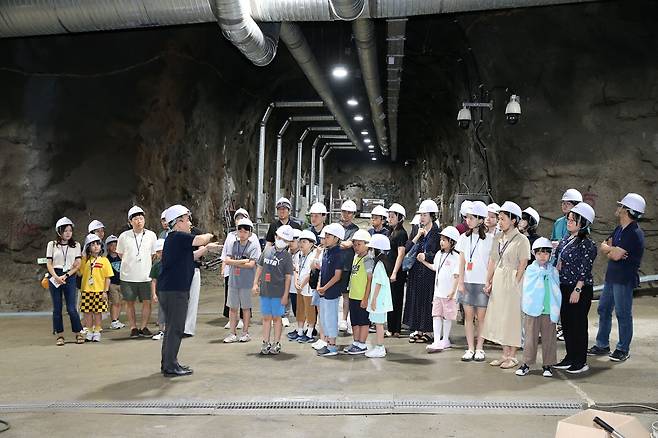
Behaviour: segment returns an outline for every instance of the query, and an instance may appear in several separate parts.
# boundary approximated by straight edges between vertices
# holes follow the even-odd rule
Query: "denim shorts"
[[[311,305],[315,306],[319,306],[320,304],[321,299],[319,294],[316,289],[312,290],[312,296]]]
[[[267,316],[280,317],[284,315],[285,311],[285,306],[281,304],[281,297],[266,297],[260,296],[260,308],[262,316]]]
[[[339,298],[333,299],[320,298],[320,321],[324,336],[331,338],[336,338],[338,334],[338,314]]]

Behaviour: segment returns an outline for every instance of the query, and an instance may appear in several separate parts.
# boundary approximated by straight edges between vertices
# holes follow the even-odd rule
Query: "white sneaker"
[[[100,342],[101,338],[101,333],[99,332],[93,332],[92,335],[92,342]]]
[[[339,323],[339,331],[347,331],[348,329],[348,325],[346,320],[341,320]]]
[[[224,329],[230,329],[230,321],[228,321],[224,327]]]
[[[347,334],[351,335],[353,334],[353,330],[351,325],[348,325],[346,330]]]
[[[110,325],[110,328],[116,330],[122,328],[118,325],[121,324],[118,320],[116,321],[112,321]]]
[[[87,342],[89,342],[93,341],[93,332],[91,332],[87,330],[85,333],[85,338]],[[83,333],[82,331],[81,333]]]
[[[223,339],[223,342],[226,343],[231,343],[238,342],[238,337],[234,334],[231,333]]]
[[[371,358],[382,358],[386,356],[386,351],[384,347],[382,346],[375,346],[375,347],[366,351],[365,356]]]
[[[239,329],[242,329],[244,325],[243,321],[241,318],[238,322],[237,327],[235,328]]]
[[[163,331],[159,331],[159,332],[152,336],[152,340],[160,340],[164,337],[164,333]]]
[[[81,331],[80,330],[80,334],[85,335],[85,336],[89,333],[89,329],[87,327],[83,327]]]
[[[251,341],[251,338],[249,333],[243,333],[241,337],[240,335],[239,342],[247,342]]]
[[[482,362],[485,361],[486,355],[484,351],[482,350],[476,350],[474,355],[473,359],[478,362]]]
[[[320,350],[328,345],[324,340],[320,339],[319,340],[312,344],[311,343],[312,348],[316,350]]]
[[[290,326],[290,322],[288,318],[287,317],[283,317],[282,319],[282,323],[283,327],[288,327]]]
[[[426,346],[426,349],[428,353],[433,353],[442,351],[443,348],[442,348],[440,344],[435,342]]]

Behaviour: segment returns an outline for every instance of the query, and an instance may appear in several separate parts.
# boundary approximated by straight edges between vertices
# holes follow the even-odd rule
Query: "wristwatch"
[[[574,291],[578,293],[579,293],[583,290],[581,288],[577,287],[573,289],[575,290]]]

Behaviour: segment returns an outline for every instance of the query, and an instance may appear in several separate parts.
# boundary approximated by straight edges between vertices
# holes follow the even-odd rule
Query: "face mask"
[[[275,241],[275,245],[276,249],[281,250],[285,249],[288,245],[284,240],[278,239]]]

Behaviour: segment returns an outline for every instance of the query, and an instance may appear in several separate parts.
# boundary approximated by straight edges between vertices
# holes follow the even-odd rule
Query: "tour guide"
[[[213,239],[213,234],[204,234],[195,236],[191,234],[191,213],[187,208],[181,205],[174,205],[166,210],[165,218],[171,231],[166,238],[162,255],[162,269],[158,281],[158,288],[161,305],[165,312],[167,324],[162,349],[161,371],[165,377],[183,376],[192,374],[192,369],[178,363],[177,357],[183,335],[188,304],[190,288],[194,274],[195,267],[193,251],[193,247],[200,247],[206,245],[208,249],[220,247],[217,243],[208,243]]]

